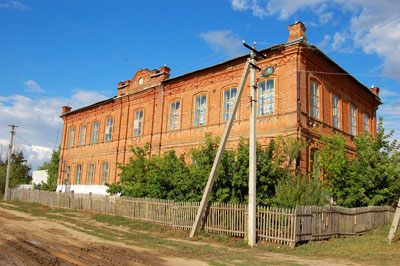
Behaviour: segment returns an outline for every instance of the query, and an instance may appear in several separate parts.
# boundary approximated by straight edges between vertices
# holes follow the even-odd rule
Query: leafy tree
[[[59,164],[60,146],[59,146],[57,151],[53,150],[50,161],[49,162],[45,162],[43,165],[38,168],[38,170],[47,170],[48,177],[47,180],[47,186],[44,182],[41,186],[41,189],[44,190],[55,191],[57,187],[57,180]]]
[[[20,152],[15,152],[11,154],[11,164],[9,180],[9,188],[14,188],[18,186],[16,185],[23,184],[28,184],[32,179],[30,172],[31,168],[30,165],[27,165],[23,155],[22,151],[18,151]],[[7,169],[8,159],[4,161],[0,158],[0,189],[1,187],[0,193],[4,193],[5,189],[5,185],[6,175]]]

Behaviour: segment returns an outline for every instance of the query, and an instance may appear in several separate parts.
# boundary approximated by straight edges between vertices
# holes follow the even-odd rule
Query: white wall
[[[47,184],[47,179],[48,177],[47,170],[37,170],[32,172],[32,183],[35,184],[41,184],[41,182],[43,182]]]
[[[74,191],[74,193],[85,194],[89,194],[90,192],[93,194],[98,194],[107,195],[109,194],[105,191],[109,188],[107,186],[103,185],[58,185],[57,188],[56,192],[57,191],[67,192]]]

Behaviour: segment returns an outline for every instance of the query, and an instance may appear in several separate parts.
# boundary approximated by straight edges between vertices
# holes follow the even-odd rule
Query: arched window
[[[356,135],[356,110],[354,106],[352,105],[350,105],[350,134],[354,136]]]
[[[107,118],[106,122],[105,131],[105,141],[109,141],[112,140],[113,121],[113,119],[114,118],[111,117]]]
[[[78,164],[76,167],[75,180],[75,184],[80,184],[81,180],[81,172],[82,168],[81,164]]]
[[[364,114],[364,131],[365,133],[369,133],[369,116],[366,114]]]
[[[134,136],[141,136],[143,133],[143,116],[144,112],[143,110],[139,110],[135,112],[134,123]]]
[[[315,118],[319,119],[320,115],[320,92],[319,85],[315,82],[311,80],[310,83],[310,115]]]
[[[233,108],[233,103],[237,93],[237,88],[230,88],[225,90],[224,89],[223,100],[223,122],[224,122],[228,121],[229,115]]]
[[[85,144],[86,130],[86,126],[84,123],[82,126],[81,124],[80,130],[79,141],[79,145],[83,145]]]
[[[175,130],[180,128],[180,120],[181,106],[181,102],[180,100],[176,100],[176,101],[171,102],[170,106],[169,119],[169,130]]]
[[[194,106],[194,126],[206,125],[207,111],[207,96],[206,94],[202,94],[195,97]]]
[[[310,168],[311,176],[315,178],[319,178],[320,176],[319,159],[319,150],[315,149],[313,149],[312,151],[311,149],[310,160]]]
[[[98,121],[94,121],[92,125],[92,136],[91,143],[97,143],[98,139],[98,135],[99,123]]]
[[[332,94],[332,123],[333,127],[338,128],[340,128],[340,114],[339,101],[338,97],[334,94]]]
[[[258,84],[258,115],[260,116],[274,114],[275,92],[274,79],[269,79],[263,81]]]
[[[72,147],[74,143],[74,127],[70,127],[69,130],[68,146],[68,147]]]
[[[109,174],[109,166],[108,162],[103,162],[102,167],[101,184],[103,185],[107,183]]]
[[[88,166],[88,173],[87,180],[87,184],[93,184],[94,178],[94,173],[95,167],[93,163],[90,163]]]

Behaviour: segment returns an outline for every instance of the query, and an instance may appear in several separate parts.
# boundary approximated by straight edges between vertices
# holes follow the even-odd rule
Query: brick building
[[[191,147],[196,146],[203,142],[206,133],[210,132],[215,136],[221,136],[227,120],[232,100],[236,95],[237,88],[248,55],[243,55],[213,66],[198,70],[176,77],[170,78],[170,69],[165,66],[151,71],[144,69],[137,71],[132,79],[118,83],[118,91],[115,97],[75,110],[65,105],[62,109],[63,129],[58,180],[58,190],[71,190],[84,193],[105,193],[105,183],[112,183],[118,180],[117,162],[125,164],[131,155],[130,146],[142,146],[149,143],[152,154],[159,154],[174,148],[178,154],[188,153]],[[301,153],[300,166],[305,172],[312,167],[312,162],[318,149],[320,136],[338,132],[346,136],[346,146],[351,154],[354,150],[353,136],[366,131],[376,134],[376,111],[381,102],[378,88],[368,88],[355,79],[317,48],[309,44],[305,35],[306,27],[300,22],[289,26],[289,38],[287,42],[262,50],[268,59],[258,59],[257,64],[263,69],[270,65],[275,67],[275,73],[266,79],[261,77],[261,72],[257,73],[258,90],[257,95],[257,140],[262,146],[266,146],[270,139],[279,135],[292,136],[308,140],[310,146]],[[228,145],[235,145],[240,137],[247,138],[249,133],[249,85],[247,81],[231,132]]]

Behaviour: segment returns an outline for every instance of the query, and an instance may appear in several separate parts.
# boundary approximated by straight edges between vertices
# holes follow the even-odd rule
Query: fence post
[[[89,205],[88,208],[90,212],[92,209],[92,192],[90,192],[89,195]]]

